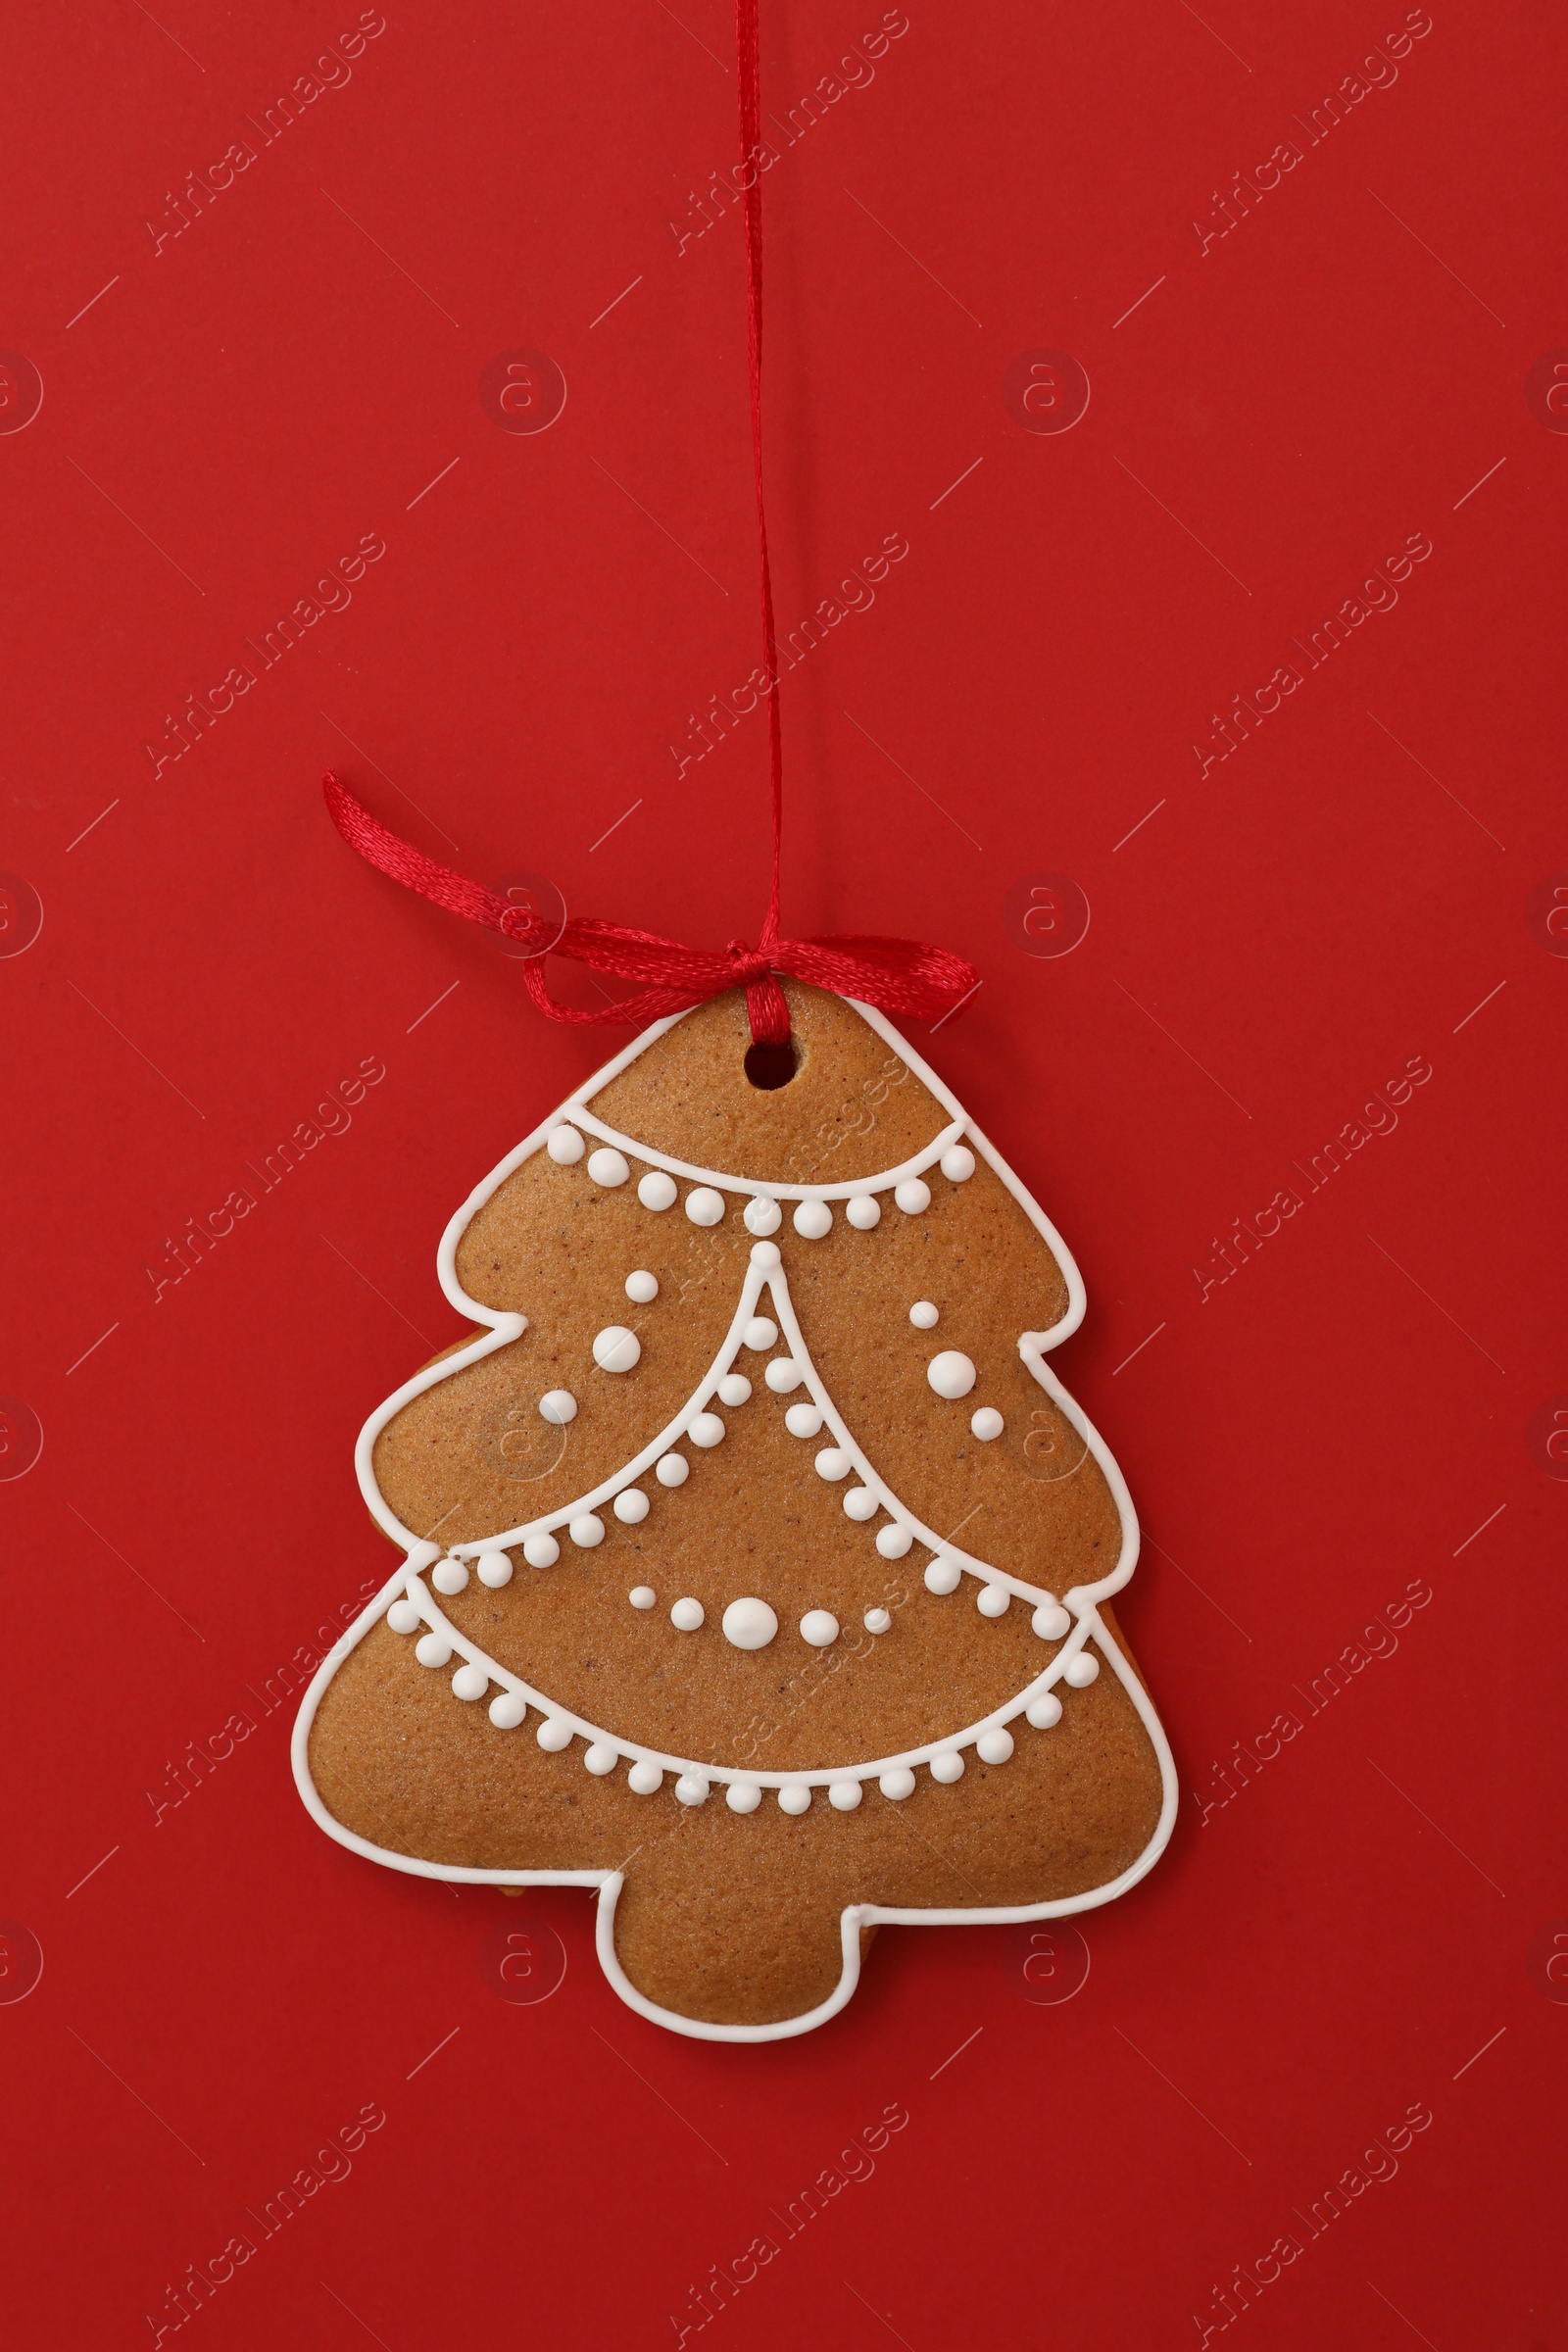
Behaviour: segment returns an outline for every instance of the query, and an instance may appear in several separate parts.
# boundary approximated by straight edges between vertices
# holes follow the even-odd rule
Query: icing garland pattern
[[[920,1178],[935,1164],[954,1182],[965,1182],[975,1168],[974,1154],[960,1141],[966,1122],[957,1117],[921,1151],[898,1166],[869,1179],[853,1179],[830,1185],[794,1185],[747,1179],[701,1169],[621,1135],[576,1103],[570,1106],[569,1120],[554,1127],[547,1146],[552,1157],[568,1165],[581,1157],[585,1147],[579,1133],[574,1146],[557,1141],[580,1127],[668,1178],[681,1177],[702,1189],[689,1197],[687,1214],[697,1223],[719,1222],[725,1212],[724,1192],[746,1196],[760,1216],[749,1207],[744,1217],[749,1231],[760,1239],[777,1231],[782,1219],[777,1202],[844,1202],[861,1206],[862,1217],[849,1216],[860,1230],[871,1230],[880,1218],[879,1193],[890,1190],[905,1213],[917,1214],[929,1206],[930,1191]],[[660,1180],[657,1172],[643,1179],[637,1191],[645,1206],[662,1209],[674,1204],[675,1186],[648,1198]],[[831,1226],[813,1221],[796,1227],[808,1238],[822,1238]],[[694,1213],[691,1199],[702,1204]],[[862,1213],[875,1206],[875,1217]]]
[[[960,1779],[968,1746],[987,1764],[1002,1765],[1014,1753],[1013,1721],[1047,1731],[1061,1720],[1054,1684],[1086,1689],[1101,1669],[1088,1642],[1106,1640],[1088,1596],[1069,1592],[1067,1603],[941,1539],[909,1512],[877,1475],[844,1424],[812,1364],[797,1320],[776,1243],[756,1241],[738,1305],[719,1354],[683,1409],[632,1461],[585,1495],[522,1526],[450,1548],[416,1544],[405,1562],[403,1592],[385,1612],[392,1631],[419,1635],[415,1654],[426,1668],[444,1668],[460,1657],[451,1685],[459,1700],[477,1701],[497,1686],[488,1718],[501,1731],[516,1730],[535,1709],[539,1745],[557,1753],[582,1739],[585,1768],[600,1777],[626,1763],[628,1784],[637,1793],[655,1794],[671,1773],[682,1804],[702,1804],[717,1782],[737,1814],[753,1813],[768,1788],[791,1814],[808,1809],[814,1789],[825,1788],[836,1811],[853,1810],[869,1779],[896,1802],[913,1793],[918,1765],[944,1786]],[[978,1581],[977,1609],[990,1620],[1004,1617],[1015,1596],[1033,1604],[1032,1628],[1039,1637],[1061,1644],[1039,1677],[982,1720],[903,1754],[822,1768],[771,1772],[693,1762],[617,1736],[560,1706],[457,1631],[428,1590],[452,1596],[467,1588],[469,1560],[492,1590],[511,1580],[507,1547],[519,1544],[531,1564],[550,1567],[561,1555],[554,1532],[564,1526],[576,1546],[595,1547],[607,1532],[597,1510],[608,1500],[622,1523],[639,1523],[651,1506],[635,1482],[649,1467],[667,1489],[683,1484],[690,1467],[674,1447],[682,1440],[708,1449],[723,1442],[726,1424],[707,1407],[714,1397],[736,1409],[752,1397],[752,1384],[732,1368],[743,1347],[759,1353],[777,1345],[782,1334],[788,1352],[767,1362],[763,1380],[776,1395],[807,1386],[812,1402],[789,1407],[785,1427],[804,1440],[829,1429],[835,1442],[816,1453],[815,1468],[830,1483],[858,1476],[841,1499],[847,1515],[861,1524],[887,1513],[875,1540],[881,1556],[900,1559],[919,1541],[933,1552],[922,1581],[932,1594],[951,1594],[966,1573]],[[906,1171],[939,1163],[955,1184],[973,1174],[974,1157],[949,1128],[923,1153],[869,1185],[833,1189],[831,1197],[873,1205],[884,1189],[911,1215],[929,1205],[929,1187]],[[775,1638],[779,1621],[767,1603],[746,1596],[725,1609],[722,1632],[737,1647],[760,1648]],[[931,1359],[927,1378],[936,1395],[955,1401],[972,1391],[978,1375],[970,1358],[950,1349]],[[612,1374],[633,1369],[642,1351],[632,1332],[612,1326],[593,1343],[595,1362]],[[822,1238],[833,1222],[823,1187],[804,1195],[792,1220],[807,1239]],[[627,1159],[608,1144],[589,1158],[589,1174],[604,1186],[619,1186],[630,1179]],[[824,1649],[841,1630],[828,1610],[808,1610],[798,1628],[808,1644]],[[571,1166],[586,1150],[576,1126],[562,1124],[547,1139],[551,1159]],[[690,1596],[675,1600],[668,1617],[677,1632],[696,1633],[706,1623],[703,1605]],[[697,1223],[721,1222],[728,1204],[714,1184],[687,1196],[701,1203]],[[754,1232],[774,1200],[781,1188],[751,1189],[745,1222]],[[578,1408],[567,1392],[556,1390],[540,1402],[547,1420],[567,1422]],[[1002,1415],[983,1407],[971,1424],[978,1438],[1001,1434]],[[874,1635],[891,1629],[889,1612],[872,1608],[863,1621]],[[645,1585],[629,1594],[633,1606],[651,1610],[658,1596]],[[614,1133],[577,1109],[575,1116],[607,1140]],[[674,1203],[672,1188],[645,1204],[660,1210]],[[937,1315],[930,1309],[910,1318],[929,1329]],[[773,1315],[760,1313],[764,1288],[771,1294]],[[708,1173],[668,1161],[688,1178]]]

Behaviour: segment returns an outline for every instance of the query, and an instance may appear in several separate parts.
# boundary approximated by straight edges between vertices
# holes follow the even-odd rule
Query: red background
[[[644,2025],[604,1984],[582,1895],[446,1889],[363,1865],[311,1829],[289,1780],[284,1707],[159,1819],[146,1792],[390,1559],[356,1494],[351,1445],[365,1413],[458,1329],[433,1275],[438,1233],[474,1180],[622,1038],[546,1026],[496,945],[368,873],[331,832],[316,782],[329,762],[391,823],[471,874],[543,870],[574,907],[708,944],[757,932],[766,871],[760,722],[678,777],[666,744],[759,660],[738,218],[679,250],[666,221],[735,150],[732,26],[722,0],[407,11],[177,238],[143,227],[356,18],[354,9],[109,3],[12,24],[0,339],[40,372],[42,411],[0,442],[7,527],[7,920],[4,1000],[8,1260],[0,1386],[42,1425],[41,1458],[0,1489],[6,1542],[4,1971],[28,1997],[0,2008],[0,2156],[17,2245],[0,2296],[17,2342],[132,2345],[165,2298],[368,2101],[387,2122],[185,2325],[211,2346],[668,2345],[668,2318],[891,2101],[909,2123],[691,2344],[952,2347],[1194,2344],[1214,2283],[1293,2230],[1304,2249],[1232,2326],[1253,2347],[1564,2346],[1555,2130],[1567,2014],[1537,1940],[1561,1913],[1561,1469],[1534,1419],[1565,1389],[1559,1256],[1564,961],[1530,898],[1565,865],[1557,715],[1565,442],[1525,378],[1568,337],[1560,291],[1562,29],[1544,10],[1435,4],[1432,30],[1317,144],[1292,128],[1404,15],[1342,0],[926,9],[766,176],[768,482],[781,619],[788,626],[892,531],[910,554],[786,683],[786,929],[911,932],[972,956],[985,985],[926,1052],[1056,1219],[1087,1275],[1091,1312],[1058,1365],[1122,1460],[1151,1539],[1124,1612],[1176,1747],[1185,1795],[1170,1853],[1127,1901],[1081,1922],[1094,1966],[1069,2002],[1030,2001],[1005,1930],[884,1931],[848,2014],[781,2047],[703,2047]],[[367,1055],[387,1068],[352,1120],[156,1302],[146,1268]],[[1434,552],[1234,756],[1200,778],[1193,743],[1415,532]],[[144,748],[368,532],[386,556],[177,762]],[[764,5],[763,110],[777,117],[881,18],[874,5]],[[548,432],[504,432],[476,395],[487,363],[519,346],[550,354],[569,395]],[[1071,432],[1024,430],[1002,379],[1039,346],[1070,352],[1094,393]],[[480,1973],[485,1937],[522,1916],[569,1961],[551,2000],[509,2006]],[[1026,956],[1007,894],[1043,870],[1076,882],[1093,921],[1070,956]],[[1316,1194],[1292,1173],[1414,1055],[1433,1076]],[[1433,2123],[1318,2238],[1292,2220],[1415,2102]],[[1433,1597],[1316,1715],[1294,1695],[1414,1581]],[[1293,1184],[1304,1205],[1231,1282],[1199,1295],[1212,1241]],[[1302,161],[1204,252],[1213,193],[1294,137]],[[1294,1707],[1302,1731],[1206,1819],[1215,1763]]]

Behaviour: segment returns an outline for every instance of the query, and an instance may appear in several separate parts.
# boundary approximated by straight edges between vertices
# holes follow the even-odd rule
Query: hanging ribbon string
[[[642,1024],[691,1008],[723,991],[744,986],[753,1040],[761,1045],[784,1047],[791,1037],[788,1004],[777,976],[781,973],[894,1014],[934,1021],[954,1011],[979,985],[971,964],[946,950],[919,941],[850,934],[790,941],[779,937],[783,788],[776,638],[765,520],[761,444],[761,231],[759,0],[736,0],[740,148],[747,279],[748,361],[769,752],[771,841],[770,891],[757,949],[732,940],[722,953],[692,949],[655,934],[591,918],[571,917],[559,933],[539,915],[442,866],[376,821],[331,773],[322,780],[327,808],[345,841],[380,871],[453,912],[484,925],[534,951],[522,963],[523,981],[538,1008],[551,1018],[584,1025]],[[543,971],[546,954],[561,955],[599,971],[645,984],[641,993],[602,1009],[581,1010],[563,1004],[551,994]]]
[[[761,229],[759,0],[736,0],[737,71],[741,157],[740,166],[747,275],[748,371],[760,558],[760,610],[767,692],[772,845],[770,898],[759,947],[766,952],[777,937],[780,909],[780,869],[783,797],[781,729],[776,641],[764,501],[761,439]],[[788,1036],[788,1015],[785,1009],[783,1036]]]

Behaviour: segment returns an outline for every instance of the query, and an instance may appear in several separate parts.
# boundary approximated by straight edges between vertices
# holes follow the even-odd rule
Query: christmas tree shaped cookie
[[[354,1851],[401,1870],[448,1880],[598,1888],[598,1952],[618,1993],[654,2021],[706,2038],[763,2039],[808,2030],[848,2000],[876,1924],[1028,1920],[1101,1904],[1145,1875],[1168,1838],[1176,1797],[1168,1745],[1108,1604],[1137,1559],[1137,1523],[1118,1469],[1044,1359],[1082,1320],[1084,1286],[1061,1241],[952,1096],[876,1012],[790,982],[795,1075],[781,1087],[753,1084],[742,991],[651,1029],[502,1162],[454,1218],[438,1254],[443,1288],[483,1334],[423,1369],[371,1416],[359,1443],[360,1483],[401,1565],[320,1670],[303,1703],[293,1744],[299,1788],[319,1826]]]

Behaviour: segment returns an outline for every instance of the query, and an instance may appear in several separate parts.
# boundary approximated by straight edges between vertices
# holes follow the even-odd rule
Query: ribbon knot
[[[787,1046],[790,1035],[788,1004],[773,970],[771,957],[763,952],[749,949],[744,941],[731,940],[725,949],[732,965],[733,984],[747,987],[748,1013],[754,1044],[778,1048]]]

